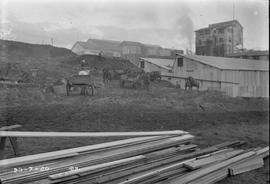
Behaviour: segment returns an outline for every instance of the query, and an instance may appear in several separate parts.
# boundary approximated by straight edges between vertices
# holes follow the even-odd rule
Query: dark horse
[[[101,71],[103,71],[103,80],[104,84],[106,84],[112,80],[112,76],[110,70],[109,69],[105,69],[105,68]]]
[[[199,92],[199,82],[195,79],[191,77],[188,77],[185,81],[185,90],[190,89],[192,89],[192,87],[196,87]]]
[[[153,71],[149,73],[150,77],[150,81],[156,81],[160,82],[162,77],[161,76],[161,72],[159,71]]]
[[[119,82],[120,82],[120,86],[123,87],[127,84],[131,85],[134,89],[142,87],[140,88],[143,88],[149,90],[150,80],[150,74],[148,73],[142,72],[136,73],[136,72],[132,74],[132,76],[127,73],[121,75],[121,78]]]

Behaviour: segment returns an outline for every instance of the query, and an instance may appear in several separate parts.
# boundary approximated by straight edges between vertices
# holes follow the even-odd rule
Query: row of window
[[[213,32],[214,34],[219,33],[220,34],[224,34],[224,28],[220,29],[214,29]],[[210,34],[210,30],[208,29],[209,30],[204,30],[199,32],[200,35]]]

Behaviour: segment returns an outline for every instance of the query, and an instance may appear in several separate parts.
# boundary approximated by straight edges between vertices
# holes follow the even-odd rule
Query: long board
[[[139,143],[143,142],[152,141],[157,139],[161,139],[162,138],[157,136],[155,137],[146,137],[134,138],[116,141],[103,143],[94,145],[80,147],[62,150],[60,151],[56,151],[43,153],[32,155],[25,156],[13,158],[8,159],[0,160],[0,168],[9,167],[13,167],[17,165],[29,164],[32,163],[52,160],[56,158],[61,158],[69,156],[71,154],[88,151],[92,151],[100,149],[108,148],[116,146],[131,144]]]
[[[187,134],[187,132],[179,130],[175,130],[173,131],[167,131],[139,132],[44,132],[24,131],[0,131],[0,137],[112,137],[131,136],[151,136],[170,135],[180,135]]]

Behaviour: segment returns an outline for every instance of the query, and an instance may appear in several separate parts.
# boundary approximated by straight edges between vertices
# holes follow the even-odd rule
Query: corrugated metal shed
[[[246,59],[233,58],[217,57],[211,56],[191,55],[186,55],[180,54],[180,56],[186,57],[186,58],[200,62],[204,64],[209,65],[216,68],[223,70],[242,70],[261,71],[269,71],[269,61],[255,60],[257,61]]]
[[[141,59],[148,62],[156,65],[168,70],[171,70],[173,67],[175,60],[173,59],[168,59],[152,58],[139,58]]]

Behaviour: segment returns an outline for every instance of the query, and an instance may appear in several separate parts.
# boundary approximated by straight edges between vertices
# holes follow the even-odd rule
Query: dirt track
[[[13,104],[13,107],[5,107],[1,108],[1,115],[0,126],[11,124],[20,124],[24,127],[20,130],[47,131],[134,131],[139,130],[143,131],[152,130],[172,130],[179,129],[187,131],[196,136],[195,143],[203,147],[229,140],[242,140],[247,142],[244,148],[263,146],[269,145],[268,139],[269,135],[268,114],[268,100],[260,99],[233,99],[216,93],[202,92],[199,93],[195,92],[187,93],[181,90],[173,88],[164,84],[152,84],[150,91],[141,90],[121,89],[112,87],[108,90],[99,90],[97,95],[93,97],[87,97],[79,96],[75,94],[70,97],[56,97],[50,101],[46,102],[23,105],[18,102]],[[76,139],[72,138],[54,139],[55,138],[37,139],[26,138],[24,139],[19,139],[21,155],[25,155],[81,146],[102,142],[116,140],[106,138],[86,139],[80,138]],[[250,183],[265,184],[268,179],[269,168],[267,163],[263,168],[234,177],[225,180],[219,183],[243,184]],[[5,157],[12,157],[12,152],[9,144],[6,150]]]

